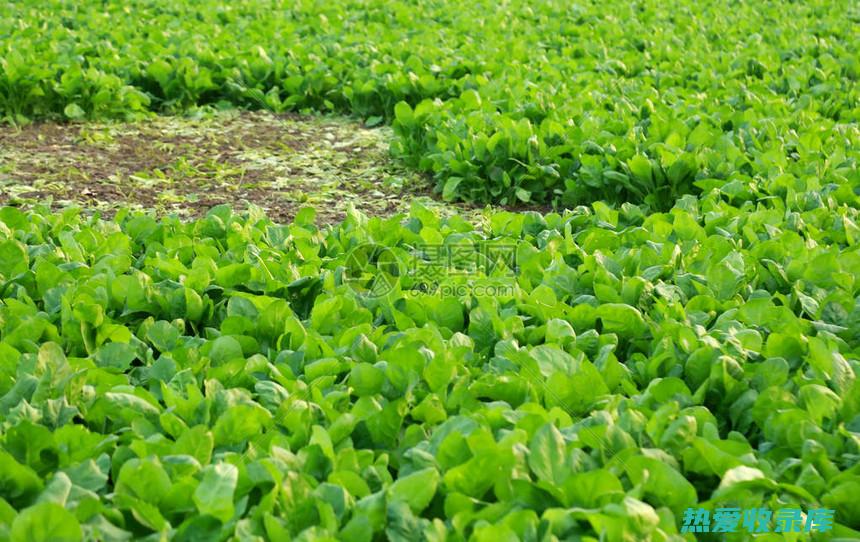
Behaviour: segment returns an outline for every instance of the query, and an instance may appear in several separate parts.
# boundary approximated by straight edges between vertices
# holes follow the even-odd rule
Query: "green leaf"
[[[546,340],[547,343],[556,343],[563,346],[576,340],[576,334],[570,323],[565,320],[554,318],[547,321]]]
[[[14,240],[6,240],[0,244],[0,275],[7,280],[11,279],[25,272],[29,267],[29,257],[24,247],[18,242]]]
[[[385,380],[384,372],[380,369],[368,363],[359,363],[354,366],[350,372],[349,383],[353,387],[355,392],[359,397],[372,395],[380,392]]]
[[[599,508],[609,503],[621,501],[625,495],[623,486],[616,476],[607,470],[602,469],[573,474],[563,484],[563,490],[566,500],[565,505],[570,507]]]
[[[517,188],[515,192],[516,198],[523,202],[529,202],[531,199],[531,194],[528,190],[521,188]]]
[[[238,340],[229,336],[223,336],[217,338],[211,343],[211,347],[209,351],[209,356],[212,361],[212,366],[218,366],[238,358],[244,359],[242,347]]]
[[[210,465],[203,469],[201,482],[194,491],[193,500],[200,514],[208,514],[225,523],[230,520],[235,511],[234,496],[238,480],[238,470],[234,465],[227,463],[221,463],[214,465]]]
[[[78,120],[83,118],[86,116],[86,112],[78,105],[74,103],[69,103],[64,109],[64,113],[67,118],[74,120]]]
[[[628,167],[633,175],[640,181],[646,183],[650,183],[652,179],[652,168],[650,160],[644,154],[637,154],[627,161]]]
[[[440,477],[435,468],[426,468],[398,478],[387,490],[388,498],[390,503],[399,502],[405,502],[415,514],[420,514],[429,504],[436,492]]]
[[[242,403],[232,407],[218,418],[213,430],[215,445],[233,445],[241,443],[260,433],[265,424],[272,418],[272,414],[257,404],[246,404]]]
[[[127,343],[112,342],[101,346],[96,352],[94,358],[98,366],[121,373],[129,369],[133,360],[137,359],[137,353],[135,348]]]
[[[158,458],[138,459],[134,458],[127,461],[120,470],[115,490],[118,495],[126,495],[157,506],[168,493],[171,487],[171,481]]]
[[[441,299],[432,312],[435,323],[442,327],[445,327],[453,331],[462,331],[465,323],[465,317],[463,304],[457,299],[453,297],[446,297]]]
[[[560,371],[554,372],[547,378],[545,389],[546,402],[548,406],[559,406],[573,415],[584,415],[599,397],[610,392],[598,370],[589,360],[582,360],[576,367],[571,375]]]
[[[528,464],[531,469],[539,479],[553,485],[559,485],[571,474],[570,469],[566,463],[566,449],[563,437],[556,427],[552,424],[545,424],[536,432],[529,445]]]
[[[406,102],[402,101],[396,104],[394,110],[395,115],[395,119],[403,126],[408,127],[413,123],[414,119],[413,111],[409,105]]]
[[[668,507],[679,517],[686,508],[694,505],[698,500],[696,491],[692,484],[685,479],[683,475],[670,466],[656,459],[642,456],[635,456],[628,459],[624,465],[626,472],[634,484],[641,484],[646,494],[653,496],[655,502]]]
[[[447,179],[444,185],[442,193],[444,201],[452,201],[456,198],[457,194],[457,189],[459,185],[463,180],[463,178],[454,176]]]
[[[146,338],[159,352],[167,352],[171,350],[176,346],[181,334],[177,328],[168,322],[162,320],[154,323],[147,331]]]
[[[243,263],[229,264],[219,268],[215,273],[215,280],[217,284],[225,288],[233,288],[247,283],[251,277],[251,266]]]
[[[28,502],[38,494],[42,489],[43,485],[42,481],[36,472],[28,466],[20,464],[15,458],[4,450],[0,450],[0,461],[4,467],[0,471],[0,495],[14,503],[24,502]]]
[[[64,507],[72,488],[72,483],[69,477],[64,472],[57,472],[40,495],[36,502],[52,502]]]
[[[180,455],[188,455],[197,459],[200,464],[205,465],[210,461],[214,446],[214,437],[207,427],[202,425],[198,425],[187,430],[179,436],[173,447],[173,453]]]
[[[732,251],[721,260],[712,264],[707,271],[706,277],[709,285],[718,299],[728,299],[735,295],[740,287],[744,278],[745,268],[743,257],[736,251]]]
[[[602,320],[604,332],[609,333],[616,333],[622,336],[632,339],[639,339],[647,330],[647,326],[641,312],[637,309],[628,305],[616,303],[608,303],[600,305],[597,309],[597,316]]]
[[[10,531],[10,542],[77,542],[83,539],[83,535],[80,524],[73,514],[54,502],[42,502],[25,509],[18,514],[12,524]]]

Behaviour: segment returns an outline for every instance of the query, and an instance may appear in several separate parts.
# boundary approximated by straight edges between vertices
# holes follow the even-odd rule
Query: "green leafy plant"
[[[838,537],[856,538],[860,522],[853,495],[860,481],[856,432],[860,411],[857,286],[860,258],[854,236],[858,200],[852,190],[807,191],[789,201],[760,191],[738,207],[733,196],[715,188],[702,198],[685,197],[668,212],[645,215],[642,207],[597,205],[557,214],[490,212],[479,229],[455,217],[444,219],[416,204],[409,215],[382,220],[351,213],[343,223],[320,231],[306,212],[290,225],[275,225],[254,208],[241,216],[222,206],[192,222],[123,212],[110,222],[77,213],[0,209],[0,460],[0,536],[12,540],[232,539],[481,540],[489,537],[603,540],[690,540],[678,530],[686,507],[833,507]],[[502,297],[467,293],[453,297],[407,289],[407,274],[381,297],[356,288],[344,273],[353,247],[370,243],[404,256],[427,241],[491,243],[516,249],[516,274],[501,266],[473,270],[465,279],[472,287],[509,277],[512,288]],[[462,275],[442,275],[441,284],[461,284]],[[364,265],[388,267],[391,261],[370,259]],[[822,207],[806,206],[817,195]]]
[[[174,2],[169,8],[149,2],[15,2],[0,23],[0,117],[13,122],[45,118],[136,118],[151,112],[184,112],[200,106],[262,108],[278,111],[335,111],[359,116],[372,124],[390,121],[398,134],[392,152],[436,177],[438,190],[445,198],[506,204],[552,203],[559,208],[597,201],[647,203],[651,209],[667,211],[679,197],[720,185],[736,186],[823,175],[821,155],[832,156],[831,168],[844,161],[857,162],[858,78],[856,15],[828,1],[742,5],[721,1],[712,5],[606,2],[571,7],[568,2],[471,2],[465,6],[445,1],[301,2],[262,8],[258,2]]]

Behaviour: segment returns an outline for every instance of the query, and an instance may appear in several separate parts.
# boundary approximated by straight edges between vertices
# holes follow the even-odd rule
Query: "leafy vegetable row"
[[[638,205],[581,207],[559,214],[489,212],[481,229],[455,216],[444,220],[416,204],[409,216],[383,220],[352,213],[340,226],[318,231],[308,209],[289,225],[275,225],[256,210],[240,216],[221,206],[194,223],[121,212],[112,223],[78,214],[0,210],[0,538],[23,541],[95,539],[250,540],[545,540],[692,540],[677,530],[686,506],[834,508],[837,536],[860,537],[860,381],[860,256],[857,195],[850,184],[795,183],[768,191],[749,185],[684,197],[668,212],[646,215]],[[394,265],[422,247],[476,243],[514,247],[517,265],[438,277],[442,284],[508,284],[507,294],[446,297],[407,290],[410,275]],[[394,286],[384,297],[369,296],[350,273],[349,255],[368,243],[388,249],[395,260],[369,259],[373,278],[392,277]],[[795,535],[771,533],[761,540],[793,540]]]
[[[860,38],[855,30],[860,12],[845,3],[832,1],[741,3],[725,0],[704,4],[685,1],[597,2],[574,5],[556,0],[533,2],[368,1],[324,2],[237,1],[125,2],[44,0],[9,4],[0,22],[0,115],[9,121],[62,116],[69,119],[135,117],[149,111],[176,112],[207,104],[290,110],[343,111],[366,118],[369,124],[392,120],[398,134],[392,150],[438,179],[438,189],[447,198],[506,203],[549,202],[568,206],[597,200],[647,202],[652,209],[668,210],[679,196],[728,183],[770,182],[785,174],[823,176],[827,156],[856,158],[860,143],[855,126],[860,117],[858,87]]]

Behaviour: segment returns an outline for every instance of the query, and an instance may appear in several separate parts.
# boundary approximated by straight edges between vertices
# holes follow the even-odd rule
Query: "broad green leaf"
[[[83,539],[83,535],[80,524],[73,514],[58,504],[51,502],[41,502],[23,510],[15,517],[10,530],[10,542],[77,542]]]
[[[546,424],[537,431],[531,441],[529,447],[528,462],[529,466],[538,479],[553,485],[561,485],[570,474],[570,469],[566,462],[566,447],[562,435],[553,424]]]
[[[388,488],[388,499],[390,503],[397,502],[405,502],[415,514],[419,514],[428,506],[435,493],[440,479],[439,474],[434,468],[426,468],[399,478]]]
[[[208,514],[225,523],[233,516],[235,510],[234,497],[238,479],[238,470],[234,465],[227,463],[220,463],[207,466],[202,472],[202,478],[193,495],[194,502],[200,514]]]

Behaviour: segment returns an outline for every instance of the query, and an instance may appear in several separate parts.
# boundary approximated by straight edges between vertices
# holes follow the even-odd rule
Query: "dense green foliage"
[[[787,197],[752,191],[744,203],[731,204],[732,195],[714,191],[704,198],[685,197],[668,213],[644,215],[640,206],[577,208],[562,215],[490,213],[483,231],[456,217],[443,220],[417,205],[407,218],[369,219],[355,213],[335,229],[317,230],[310,208],[291,225],[275,225],[256,210],[240,217],[221,207],[194,223],[121,213],[114,222],[83,218],[73,211],[55,214],[0,210],[0,324],[0,455],[0,533],[15,542],[49,540],[27,528],[52,524],[60,540],[171,536],[174,540],[227,539],[369,540],[382,533],[390,540],[598,540],[678,540],[680,513],[689,505],[833,507],[842,536],[860,536],[856,494],[860,488],[860,339],[858,195],[812,185]],[[369,297],[349,279],[347,255],[369,241],[388,248],[402,260],[426,243],[515,245],[518,270],[507,295],[449,297],[405,291],[409,270],[380,262],[378,271],[402,275],[396,287],[384,297]],[[441,277],[443,283],[468,281],[474,286],[510,277],[501,263],[489,275]],[[790,535],[770,534],[760,540],[796,540]]]
[[[256,207],[241,215],[221,206],[192,222],[122,211],[111,222],[73,210],[0,208],[0,541],[153,540],[639,541],[685,541],[678,528],[685,507],[833,508],[836,538],[860,540],[860,129],[858,8],[837,2],[560,2],[347,1],[337,2],[40,0],[0,6],[0,114],[6,120],[131,118],[204,106],[336,111],[395,127],[394,154],[435,175],[444,198],[501,202],[553,202],[568,209],[548,214],[486,211],[482,227],[414,205],[409,215],[383,219],[352,212],[341,225],[319,229],[309,208],[289,224],[274,224]],[[437,246],[514,248],[515,262],[436,275],[440,286],[463,286],[457,296],[420,292],[410,264]],[[771,532],[756,540],[793,542],[817,537]],[[740,533],[700,540],[746,540]],[[498,295],[477,295],[483,286],[496,286]]]
[[[0,115],[9,120],[63,115],[71,119],[133,116],[144,111],[180,111],[197,105],[223,103],[253,108],[338,110],[367,118],[373,123],[393,119],[399,135],[394,150],[411,162],[435,174],[444,197],[497,202],[554,201],[567,205],[597,200],[648,202],[653,209],[668,210],[678,195],[697,192],[717,184],[769,181],[782,175],[822,175],[822,155],[856,162],[860,141],[855,124],[860,118],[857,81],[860,74],[860,13],[851,2],[695,2],[691,1],[595,2],[574,5],[555,0],[541,2],[357,0],[345,2],[220,1],[130,2],[42,0],[5,4],[0,22]]]

